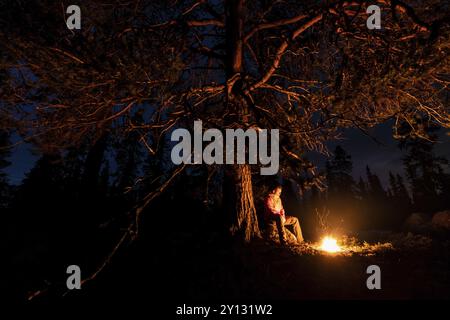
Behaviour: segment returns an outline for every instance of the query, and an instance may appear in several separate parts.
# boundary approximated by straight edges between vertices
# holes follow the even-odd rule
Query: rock
[[[431,221],[433,228],[438,228],[450,230],[450,210],[445,210],[447,211],[442,211],[434,214]]]
[[[264,232],[266,240],[272,241],[278,244],[280,243],[279,237],[278,230],[275,225],[273,228],[270,224],[268,227],[267,225],[265,232]],[[285,229],[286,240],[288,244],[296,244],[297,242],[295,235],[287,228],[285,226],[284,230]]]
[[[392,239],[392,243],[394,247],[399,249],[418,250],[426,250],[430,248],[432,244],[432,238],[424,235],[416,234],[410,232],[406,233],[408,234],[396,234]]]
[[[415,232],[422,232],[426,230],[429,226],[430,218],[429,216],[423,213],[413,213],[406,219],[403,225],[403,229],[406,231]]]

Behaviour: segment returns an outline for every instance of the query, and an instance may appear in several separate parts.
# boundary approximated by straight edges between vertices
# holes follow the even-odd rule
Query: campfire
[[[378,252],[394,250],[394,245],[390,242],[379,242],[370,244],[365,241],[360,241],[356,238],[352,237],[344,236],[339,237],[339,239],[329,234],[323,237],[319,242],[312,243],[310,247],[318,253],[331,254],[336,254],[344,256],[351,256],[356,254],[361,255],[373,255]]]
[[[327,236],[322,239],[321,244],[319,248],[324,251],[331,253],[333,253],[338,252],[342,250],[340,246],[337,244],[337,240],[334,238],[330,236]]]

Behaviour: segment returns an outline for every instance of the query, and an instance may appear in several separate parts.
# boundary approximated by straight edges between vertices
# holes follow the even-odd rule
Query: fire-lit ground
[[[288,247],[297,254],[310,254],[315,255],[319,254],[337,256],[346,256],[361,255],[366,256],[379,254],[383,252],[396,251],[393,243],[388,241],[384,242],[369,243],[365,241],[361,242],[354,238],[348,238],[348,237],[341,239],[331,236],[324,236],[320,241],[311,243],[312,242],[306,242],[301,245],[292,245]],[[413,241],[417,241],[417,237],[416,239]],[[428,241],[427,239],[422,241]]]
[[[278,268],[287,272],[280,279],[280,284],[271,283],[275,286],[269,290],[271,294],[276,291],[281,295],[290,299],[405,299],[416,298],[450,298],[450,265],[449,261],[450,245],[449,240],[435,239],[409,233],[410,234],[392,234],[385,236],[384,241],[368,242],[352,238],[337,240],[338,249],[333,248],[333,242],[322,240],[316,243],[306,243],[301,246],[293,246],[289,248],[293,256],[286,253],[285,258],[273,263],[269,268]],[[369,265],[378,265],[381,270],[381,290],[369,290],[366,285],[367,278],[371,275],[366,272]],[[271,271],[266,271],[270,273],[278,273]]]
[[[262,242],[240,247],[236,247],[232,250],[208,244],[203,239],[193,246],[188,234],[181,238],[171,238],[171,250],[164,250],[156,245],[150,248],[146,245],[137,243],[130,248],[101,276],[91,285],[85,286],[83,299],[101,298],[113,301],[148,301],[153,292],[158,292],[158,299],[174,301],[224,301],[236,299],[240,301],[273,299],[281,300],[342,299],[450,299],[449,259],[450,241],[443,239],[432,239],[424,236],[408,234],[388,234],[384,240],[367,242],[353,238],[339,240],[342,246],[340,252],[332,253],[321,250],[320,243],[306,243],[300,246],[281,247]],[[366,271],[369,265],[378,265],[381,270],[381,290],[369,290],[365,284],[369,275]]]

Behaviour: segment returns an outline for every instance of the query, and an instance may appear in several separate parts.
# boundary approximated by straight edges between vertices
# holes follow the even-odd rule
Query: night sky
[[[406,154],[398,146],[399,142],[392,137],[392,127],[387,123],[372,128],[369,132],[373,139],[357,129],[347,129],[344,133],[344,139],[340,141],[334,141],[329,144],[332,151],[336,145],[340,145],[352,156],[353,164],[353,176],[357,182],[360,176],[366,177],[366,166],[370,165],[371,171],[378,174],[384,186],[388,186],[389,171],[400,174],[404,176],[402,158]],[[445,134],[444,130],[440,130],[439,139],[435,146],[435,154],[450,159],[450,137]],[[324,163],[324,158],[320,162],[321,167]]]
[[[11,184],[17,185],[21,182],[24,176],[33,166],[38,156],[34,155],[32,151],[32,147],[28,144],[20,144],[15,147],[9,160],[11,163],[11,165],[3,170],[8,174],[9,179]],[[18,140],[16,139],[11,143],[14,143]]]
[[[336,145],[340,145],[352,156],[353,164],[353,176],[357,182],[360,176],[365,177],[365,167],[369,164],[373,172],[378,174],[384,185],[388,186],[388,175],[390,171],[404,175],[403,169],[402,158],[404,154],[398,147],[398,141],[392,138],[392,130],[390,125],[386,123],[373,128],[370,133],[379,143],[375,142],[372,138],[366,135],[357,129],[346,129],[343,134],[343,140],[328,143],[332,151]],[[26,173],[32,168],[37,157],[32,151],[32,147],[28,144],[20,144],[12,154],[10,160],[12,164],[4,170],[8,173],[11,183],[18,185]],[[435,147],[436,154],[450,159],[450,136],[446,135],[444,130],[441,130],[438,142]],[[326,158],[319,155],[311,155],[311,160],[318,164],[319,168],[323,168],[325,163]]]

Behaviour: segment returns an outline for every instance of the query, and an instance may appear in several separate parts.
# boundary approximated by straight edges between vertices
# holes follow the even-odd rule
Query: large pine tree
[[[67,30],[60,3],[52,0],[28,1],[13,0],[0,3],[0,71],[6,83],[2,90],[2,108],[18,119],[22,134],[38,143],[62,148],[87,136],[98,137],[118,126],[140,132],[145,141],[157,141],[177,126],[192,127],[193,120],[201,119],[205,125],[221,129],[258,127],[281,129],[282,158],[291,158],[301,162],[305,152],[312,150],[327,153],[325,141],[337,137],[341,127],[366,128],[393,118],[396,124],[409,121],[416,114],[428,114],[443,126],[450,127],[448,107],[443,104],[439,93],[448,81],[443,75],[449,72],[449,33],[445,5],[431,1],[418,2],[413,5],[400,1],[388,0],[366,1],[267,1],[263,0],[173,1],[153,1],[131,0],[116,8],[99,0],[83,2],[82,29],[78,31]],[[252,168],[247,165],[223,166],[224,202],[228,207],[232,223],[230,230],[248,241],[259,234],[253,197]],[[378,4],[383,12],[383,30],[368,30],[366,8],[370,4]],[[144,125],[136,127],[122,119],[143,106],[148,110]],[[86,171],[86,181],[92,184],[100,166],[94,151]],[[165,182],[143,199],[144,205],[164,188]],[[94,149],[99,150],[98,139],[93,139]],[[9,71],[21,64],[17,73]],[[27,105],[17,113],[17,105]]]

